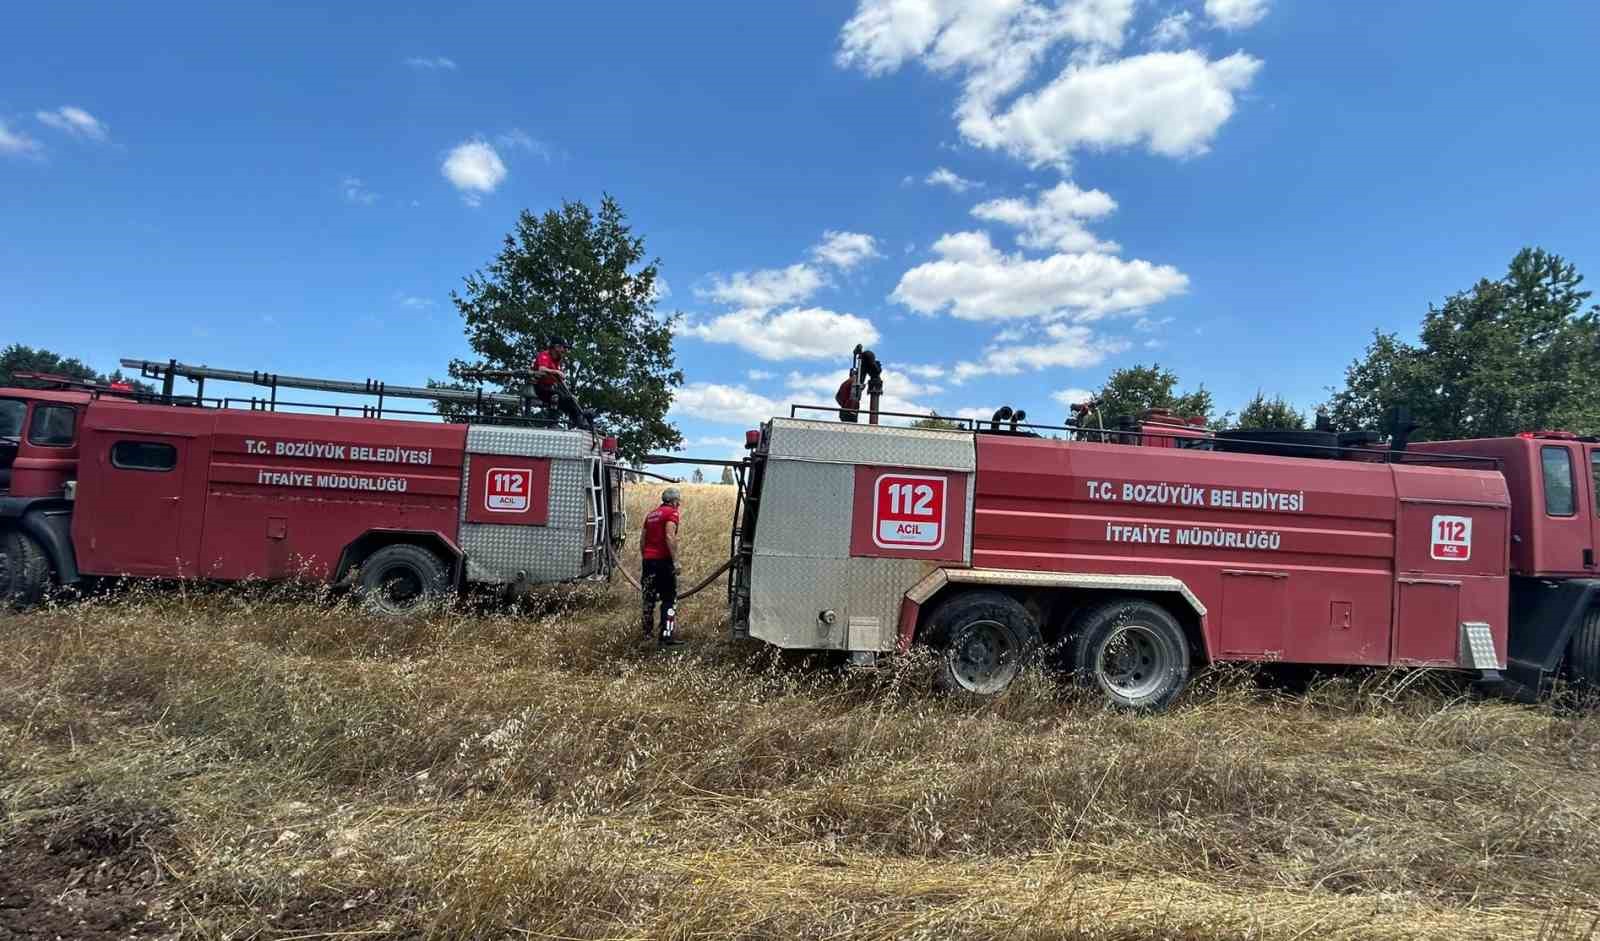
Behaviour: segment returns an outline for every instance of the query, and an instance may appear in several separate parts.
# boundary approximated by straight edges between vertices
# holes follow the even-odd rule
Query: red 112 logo
[[[883,474],[878,477],[874,489],[874,522],[873,535],[876,546],[882,548],[936,551],[944,542],[947,479],[943,477],[900,474]]]
[[[1431,558],[1435,560],[1460,562],[1469,560],[1471,549],[1471,537],[1472,521],[1470,517],[1437,515],[1432,518],[1431,539]]]
[[[485,509],[495,512],[526,512],[530,505],[530,494],[532,487],[532,471],[527,469],[490,468],[488,472],[487,486],[485,490]]]

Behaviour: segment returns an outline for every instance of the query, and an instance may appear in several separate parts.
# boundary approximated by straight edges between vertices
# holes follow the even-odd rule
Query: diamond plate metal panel
[[[841,559],[849,556],[854,485],[854,468],[848,465],[786,460],[769,460],[765,472],[759,525],[756,530],[755,551],[757,555],[789,555]]]
[[[750,636],[788,649],[844,649],[886,651],[894,648],[902,596],[933,567],[925,561],[898,559],[824,559],[781,556],[756,557],[752,562]],[[837,617],[833,626],[820,622],[819,613],[831,609]],[[875,636],[867,638],[860,632],[868,621],[877,623]]]
[[[967,433],[845,423],[835,423],[776,418],[770,423],[769,458],[802,460],[850,464],[874,464],[901,467],[964,471],[976,471],[974,437]]]
[[[853,559],[849,577],[848,611],[852,617],[872,617],[878,620],[880,627],[878,636],[874,645],[854,649],[889,651],[895,646],[902,600],[906,593],[938,565],[926,561],[913,559]]]
[[[473,425],[468,428],[466,449],[469,453],[561,458],[581,458],[596,452],[595,437],[587,432],[556,429],[485,425]]]
[[[1490,624],[1483,622],[1463,622],[1461,626],[1460,649],[1457,663],[1477,670],[1497,670],[1499,665]]]
[[[475,455],[469,453],[465,460],[460,522],[460,544],[465,554],[468,580],[503,585],[522,578],[535,583],[566,581],[589,575],[597,563],[594,558],[585,559],[592,458],[551,460],[549,523],[545,526],[532,526],[465,523],[465,512],[468,502],[465,492]],[[524,429],[491,429],[554,435],[571,433]],[[538,445],[537,441],[513,438],[506,441],[525,446]],[[491,453],[529,454],[526,451],[501,451]]]

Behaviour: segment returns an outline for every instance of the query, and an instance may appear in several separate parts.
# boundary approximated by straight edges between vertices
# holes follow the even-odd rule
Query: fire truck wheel
[[[1595,703],[1600,700],[1600,608],[1591,608],[1570,641],[1567,657],[1567,671],[1574,690],[1588,702]]]
[[[1190,659],[1189,645],[1182,627],[1168,610],[1148,601],[1123,599],[1096,607],[1083,614],[1075,627],[1076,682],[1083,687],[1100,690],[1116,707],[1157,712],[1169,706],[1187,684]]]
[[[1008,595],[996,592],[980,591],[960,594],[943,603],[932,615],[926,637],[928,643],[941,652],[934,684],[941,691],[962,691],[983,696],[994,695],[1005,689],[1032,659],[1040,644],[1040,627],[1023,605]]]
[[[44,596],[50,585],[51,575],[48,557],[43,549],[32,536],[18,529],[0,531],[0,608],[8,607],[17,610],[24,610],[38,603]]]
[[[434,553],[414,545],[397,544],[384,547],[374,552],[361,564],[358,591],[362,602],[373,612],[391,617],[404,618],[424,614],[436,608],[443,600],[449,588],[450,574],[446,565]]]

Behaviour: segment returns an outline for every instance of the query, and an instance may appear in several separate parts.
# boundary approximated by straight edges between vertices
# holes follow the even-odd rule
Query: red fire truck
[[[71,586],[88,576],[145,576],[233,580],[308,577],[351,585],[378,611],[400,617],[426,608],[467,582],[509,587],[608,576],[614,540],[623,536],[621,482],[614,440],[531,416],[469,423],[411,420],[430,413],[396,410],[394,398],[448,400],[463,406],[522,407],[522,397],[229,371],[181,364],[125,360],[123,364],[162,382],[161,394],[147,395],[85,383],[57,383],[57,390],[0,389],[0,598],[16,607],[34,603],[53,585]],[[358,406],[287,402],[278,393],[288,388],[373,396],[378,403]],[[267,391],[246,399],[205,397],[205,380],[251,383]],[[200,384],[193,395],[177,395],[172,384],[180,376]]]
[[[1078,680],[1124,708],[1160,709],[1174,701],[1198,664],[1226,661],[1425,667],[1472,671],[1484,684],[1525,697],[1538,696],[1563,674],[1577,685],[1600,686],[1600,442],[1552,432],[1510,438],[1379,447],[1373,434],[1211,432],[1161,414],[1112,430],[980,423],[954,430],[854,423],[797,418],[808,406],[749,433],[728,595],[732,630],[786,648],[842,651],[861,664],[920,643],[940,651],[938,684],[977,694],[999,693],[1041,650],[1053,650]]]

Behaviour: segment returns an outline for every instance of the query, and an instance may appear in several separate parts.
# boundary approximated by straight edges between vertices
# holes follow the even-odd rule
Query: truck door
[[[189,437],[138,432],[112,433],[101,440],[92,479],[84,481],[73,523],[74,544],[78,547],[80,570],[95,574],[174,576],[192,574],[193,560],[185,560],[183,515],[184,485],[193,440]]]
[[[1592,572],[1600,572],[1596,557],[1600,552],[1600,501],[1600,468],[1600,445],[1586,443],[1582,449],[1584,467],[1578,476],[1583,480],[1579,486],[1585,493],[1585,498],[1580,501],[1580,512],[1587,513],[1590,538],[1582,560],[1585,568]]]

